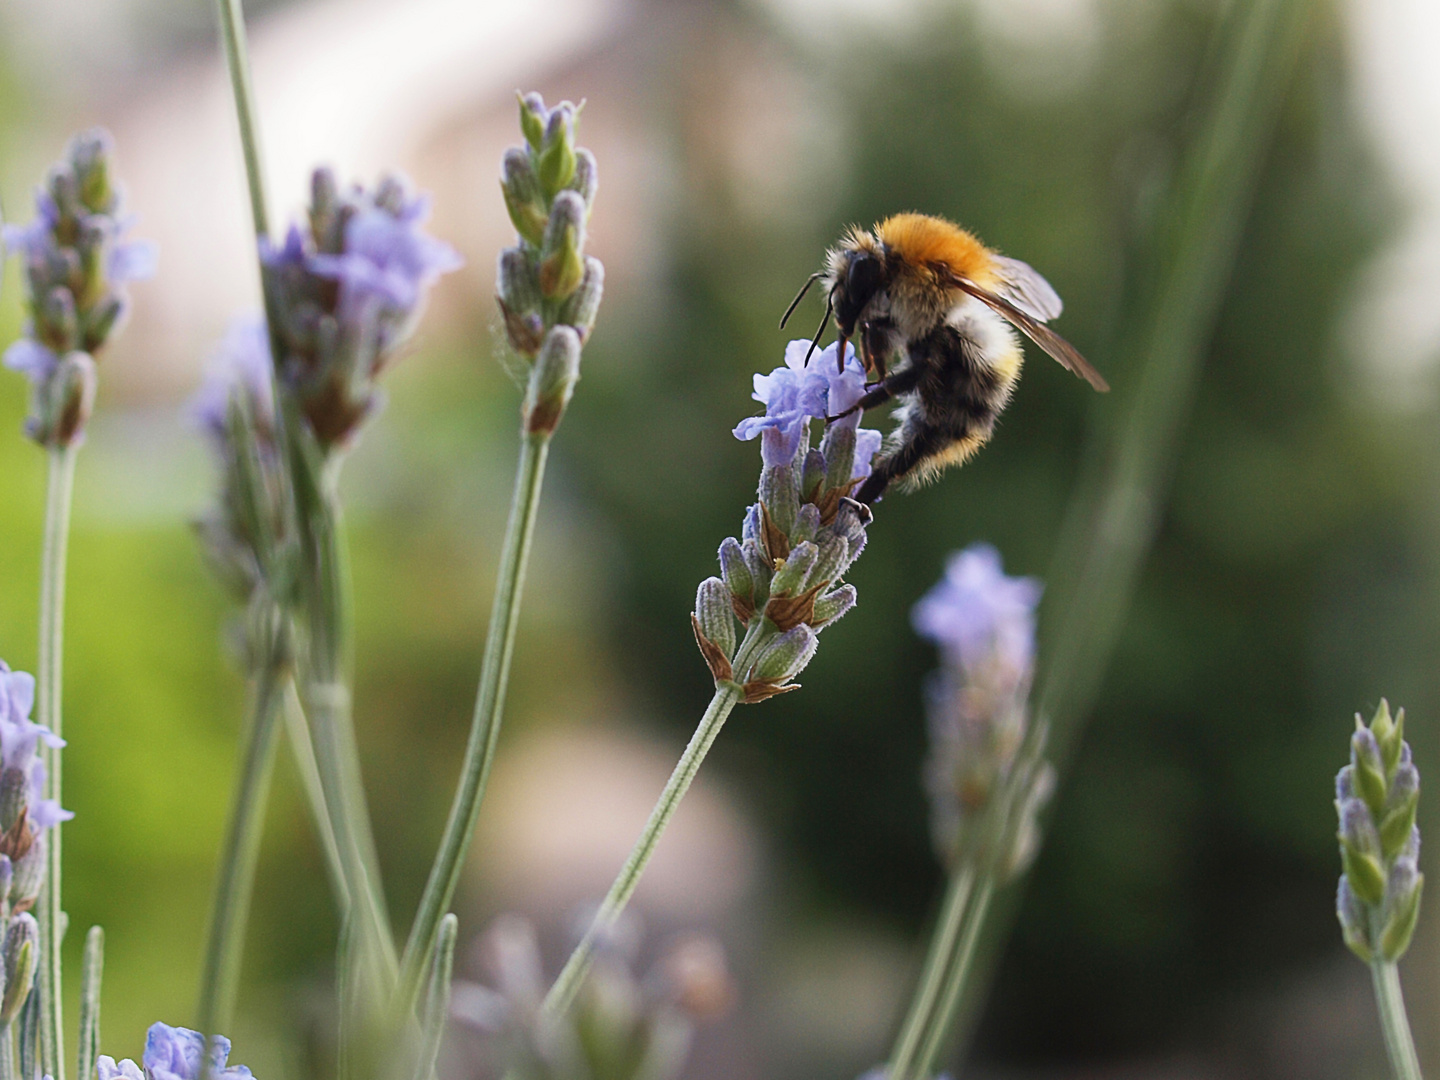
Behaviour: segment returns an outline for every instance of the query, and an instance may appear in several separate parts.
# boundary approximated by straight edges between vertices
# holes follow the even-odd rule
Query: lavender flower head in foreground
[[[44,446],[68,446],[80,440],[94,400],[95,358],[121,325],[128,303],[123,287],[126,282],[150,277],[155,268],[154,244],[123,240],[131,220],[122,213],[120,191],[111,179],[112,137],[98,129],[77,135],[36,193],[37,218],[26,226],[4,226],[4,247],[23,259],[27,319],[23,336],[5,351],[4,364],[29,376],[34,387],[34,400],[26,434]]]
[[[1349,763],[1336,776],[1336,807],[1339,820],[1339,839],[1343,870],[1337,893],[1337,912],[1346,944],[1363,960],[1394,963],[1406,952],[1416,924],[1424,878],[1418,871],[1420,835],[1416,822],[1420,778],[1404,735],[1404,709],[1392,717],[1384,699],[1368,727],[1357,713]]]
[[[73,813],[62,809],[55,800],[42,798],[46,770],[37,753],[39,742],[58,749],[66,744],[46,727],[29,720],[35,693],[35,679],[28,673],[12,671],[0,660],[0,759],[4,759],[0,775],[0,888],[0,922],[33,906],[43,884],[45,871],[45,833],[57,823],[73,819]]]
[[[253,1075],[247,1066],[226,1066],[230,1048],[230,1041],[220,1036],[211,1036],[208,1062],[205,1056],[205,1039],[200,1033],[183,1027],[172,1027],[158,1021],[149,1028],[141,1067],[129,1058],[118,1062],[108,1056],[100,1056],[97,1063],[98,1080],[201,1080],[204,1075],[218,1080],[249,1080]]]
[[[847,496],[869,472],[870,462],[882,439],[879,432],[859,428],[859,413],[825,424],[826,417],[848,409],[863,393],[864,373],[850,350],[840,371],[834,344],[805,363],[809,342],[801,340],[787,346],[784,366],[755,377],[754,398],[766,405],[765,415],[743,419],[733,432],[741,440],[761,439],[762,468],[758,500],[746,513],[741,539],[727,538],[719,549],[721,576],[701,583],[692,620],[697,641],[717,683],[737,686],[749,704],[798,688],[792,681],[815,654],[819,631],[844,615],[856,602],[855,588],[839,580],[865,547],[868,514]],[[814,420],[824,427],[818,448],[809,446]],[[737,644],[736,620],[746,631]]]
[[[990,828],[1000,829],[1001,871],[1007,876],[1018,872],[1031,859],[1039,841],[1034,819],[1053,789],[1053,769],[1037,755],[1020,754],[1029,728],[1028,697],[1034,666],[1035,611],[1043,588],[1037,579],[1005,576],[999,552],[989,544],[976,544],[949,557],[944,578],[916,604],[911,617],[917,633],[939,646],[944,666],[930,677],[926,690],[931,747],[925,770],[937,849],[948,864],[988,841]],[[996,806],[1001,820],[990,822],[985,812]]]
[[[429,209],[427,197],[413,195],[401,179],[386,176],[371,192],[357,186],[342,194],[332,171],[322,167],[313,172],[307,230],[293,225],[279,249],[262,240],[262,258],[268,309],[275,319],[276,371],[283,391],[294,398],[322,449],[343,445],[378,404],[375,380],[413,330],[429,290],[440,275],[462,265],[453,248],[421,231]]]

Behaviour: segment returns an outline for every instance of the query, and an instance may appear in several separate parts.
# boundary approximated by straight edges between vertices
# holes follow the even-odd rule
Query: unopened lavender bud
[[[28,802],[30,781],[28,770],[17,768],[5,768],[0,774],[0,834],[7,833],[19,819]]]
[[[1356,718],[1357,729],[1351,739],[1352,763],[1354,770],[1353,781],[1357,793],[1374,813],[1379,813],[1383,809],[1386,795],[1386,784],[1384,768],[1378,744],[1374,736],[1363,724],[1358,714]]]
[[[585,224],[586,210],[582,199],[575,192],[565,191],[555,197],[544,232],[541,245],[540,284],[542,293],[548,298],[566,298],[578,287],[584,275],[585,266],[582,256],[585,239]]]
[[[770,589],[772,596],[790,596],[802,591],[807,578],[820,552],[814,543],[806,541],[799,544],[794,548],[781,568],[777,570],[772,579]]]
[[[548,216],[536,174],[526,151],[518,147],[507,149],[502,159],[502,192],[508,213],[518,233],[531,244],[538,247],[543,240]]]
[[[740,543],[732,536],[721,543],[718,555],[722,579],[731,593],[736,597],[748,600],[752,598],[754,593],[754,581]]]
[[[808,500],[815,500],[826,477],[827,463],[823,454],[818,450],[811,450],[806,453],[802,468],[802,476],[800,488],[802,498]]]
[[[546,128],[549,113],[540,94],[532,92],[519,97],[521,129],[528,143],[537,150],[540,149]]]
[[[7,1024],[14,1020],[29,995],[33,985],[38,956],[38,926],[34,917],[26,912],[13,917],[6,933],[3,946],[4,968],[4,988],[0,1003],[0,1024]]]
[[[46,844],[45,833],[35,833],[28,851],[22,856],[13,860],[13,873],[10,892],[12,910],[25,911],[34,905],[43,887],[46,870]]]
[[[50,378],[35,388],[35,412],[27,430],[35,441],[47,446],[62,447],[72,445],[81,434],[93,410],[97,378],[94,360],[84,352],[71,352],[62,358]]]
[[[46,187],[54,203],[63,217],[73,219],[81,215],[83,209],[79,195],[79,184],[70,163],[63,162],[51,168],[47,174]]]
[[[596,319],[603,294],[604,282],[604,267],[597,258],[584,257],[584,273],[578,286],[562,305],[558,322],[574,327],[581,336],[582,343],[587,339]]]
[[[529,253],[518,247],[510,247],[502,250],[497,263],[497,292],[507,311],[522,313],[538,310],[542,301],[538,278],[538,269]]]
[[[843,616],[856,604],[857,592],[853,585],[846,584],[816,599],[813,624],[817,628],[829,625]]]
[[[822,447],[826,463],[825,486],[827,490],[842,489],[849,485],[853,472],[857,429],[846,424],[831,424],[827,429]]]
[[[1419,774],[1414,765],[1407,762],[1397,768],[1388,793],[1386,812],[1380,820],[1378,828],[1383,855],[1388,858],[1395,858],[1404,848],[1411,837],[1415,824],[1419,793]]]
[[[802,503],[796,517],[796,521],[791,533],[792,543],[799,543],[814,540],[820,528],[820,512],[818,507],[811,503]]]
[[[832,533],[828,533],[819,544],[819,555],[811,570],[806,584],[807,588],[837,580],[848,563],[848,545],[845,539]]]
[[[99,129],[80,134],[72,141],[70,152],[71,165],[75,176],[78,201],[91,213],[110,213],[114,207],[115,195],[110,179],[109,170],[110,140],[107,134]]]
[[[1387,882],[1383,915],[1384,921],[1378,944],[1378,950],[1383,959],[1391,962],[1398,961],[1408,948],[1416,925],[1424,877],[1418,872],[1414,859],[1400,858],[1392,867]]]
[[[711,577],[702,582],[697,591],[695,613],[701,629],[709,641],[720,648],[728,656],[732,655],[736,644],[735,623],[730,590],[721,578]]]
[[[1350,799],[1338,807],[1340,819],[1340,839],[1355,852],[1368,855],[1379,855],[1380,851],[1379,837],[1368,808],[1361,799]]]
[[[548,195],[556,195],[572,181],[576,167],[576,155],[574,143],[574,128],[575,110],[571,102],[563,102],[551,111],[547,119],[537,158],[537,171],[543,191]]]
[[[64,352],[75,348],[79,340],[79,326],[74,298],[69,288],[57,285],[49,291],[36,314],[36,330],[39,337],[48,347],[57,352]]]
[[[1380,747],[1382,763],[1388,777],[1392,774],[1401,761],[1402,755],[1407,749],[1403,736],[1404,730],[1404,708],[1400,709],[1392,719],[1387,701],[1383,698],[1372,721],[1371,729]]]
[[[1369,920],[1366,908],[1352,890],[1347,877],[1341,876],[1337,890],[1336,907],[1337,918],[1342,928],[1342,935],[1346,945],[1364,962],[1369,963],[1373,956],[1373,946],[1369,937]]]
[[[763,540],[763,523],[759,504],[753,504],[748,507],[742,523],[741,541],[747,544],[761,544]]]
[[[550,330],[531,370],[523,412],[527,432],[550,433],[557,427],[572,395],[579,376],[581,345],[578,334],[571,327],[559,326]]]
[[[119,295],[113,294],[98,304],[87,317],[80,332],[80,346],[83,351],[93,353],[101,349],[119,322],[126,308],[125,300]]]
[[[578,193],[584,201],[587,208],[591,207],[598,187],[598,172],[594,156],[588,149],[580,148],[576,152],[575,171],[567,187]]]
[[[1355,797],[1352,766],[1346,764],[1336,775],[1336,801],[1340,802]]]
[[[788,680],[799,674],[809,662],[818,646],[818,637],[809,626],[803,624],[775,636],[767,646],[762,650],[751,668],[750,679],[778,683]]]
[[[788,537],[794,528],[799,509],[799,496],[793,469],[788,465],[773,467],[767,466],[762,469],[759,485],[759,499],[772,524]]]
[[[768,596],[773,575],[773,565],[768,561],[762,548],[754,540],[746,540],[742,547],[747,566],[750,570],[755,589],[753,597],[756,604],[761,603]]]

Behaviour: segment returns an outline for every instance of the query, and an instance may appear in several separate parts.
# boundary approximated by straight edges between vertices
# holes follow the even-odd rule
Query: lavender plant
[[[48,476],[42,556],[37,700],[40,725],[58,741],[62,728],[62,690],[66,553],[76,453],[94,404],[98,356],[122,325],[127,305],[124,283],[151,275],[156,258],[153,244],[124,240],[129,220],[123,213],[121,190],[112,176],[113,145],[108,133],[98,129],[76,136],[36,193],[37,218],[28,225],[4,227],[4,247],[21,255],[24,266],[26,320],[23,335],[5,351],[4,364],[28,375],[32,385],[32,406],[25,432],[47,451]],[[46,1072],[62,1080],[61,939],[66,918],[61,906],[61,834],[57,818],[42,846],[47,864],[37,910],[38,1016],[39,1058]],[[46,741],[40,747],[46,795],[55,802],[61,795],[60,744]]]
[[[949,557],[944,578],[913,608],[912,621],[917,633],[938,645],[943,666],[929,678],[925,691],[931,750],[924,769],[936,849],[949,874],[949,883],[916,991],[891,1054],[885,1080],[916,1080],[934,1075],[959,1005],[993,892],[1025,871],[1040,846],[1037,817],[1054,791],[1055,771],[1044,758],[1045,724],[1031,724],[1028,701],[1035,663],[1035,610],[1043,590],[1036,579],[1005,576],[998,550],[979,543]]]
[[[1418,869],[1420,835],[1416,820],[1420,781],[1408,744],[1404,739],[1404,709],[1392,716],[1384,699],[1368,725],[1356,714],[1349,763],[1336,775],[1336,805],[1343,872],[1337,888],[1337,914],[1347,947],[1370,966],[1386,1047],[1397,1080],[1418,1080],[1421,1074],[1403,1000],[1397,964],[1408,948],[1417,921],[1424,878]]]
[[[149,1028],[140,1066],[129,1058],[117,1062],[110,1056],[101,1056],[97,1063],[98,1080],[250,1080],[253,1074],[248,1067],[227,1065],[230,1048],[230,1040],[213,1035],[208,1042],[200,1032],[157,1022]]]
[[[726,538],[719,551],[721,575],[701,582],[691,620],[695,638],[715,683],[715,694],[670,777],[642,833],[584,935],[545,999],[545,1008],[561,1014],[570,1006],[588,971],[598,943],[612,933],[666,827],[736,703],[753,704],[800,688],[794,681],[816,653],[819,633],[855,606],[856,590],[840,578],[864,549],[870,512],[847,496],[867,474],[881,434],[859,427],[859,414],[828,420],[850,409],[864,393],[864,371],[850,350],[839,364],[834,344],[806,362],[811,343],[800,339],[787,346],[784,366],[754,378],[754,398],[765,405],[765,415],[743,419],[733,432],[741,440],[761,439],[762,466],[757,502],[747,509],[740,539]],[[815,420],[822,426],[817,447],[811,446]]]

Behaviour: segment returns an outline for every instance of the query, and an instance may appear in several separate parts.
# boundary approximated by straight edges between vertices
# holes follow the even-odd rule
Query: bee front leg
[[[890,376],[863,395],[857,403],[838,415],[826,417],[827,422],[843,418],[857,411],[869,409],[885,403],[896,396],[913,390],[918,384],[921,372],[912,367]]]

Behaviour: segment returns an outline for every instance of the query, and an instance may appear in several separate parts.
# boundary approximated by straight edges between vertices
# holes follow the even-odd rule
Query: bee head
[[[883,288],[885,276],[882,255],[862,249],[846,251],[842,267],[836,267],[831,293],[837,325],[842,335],[847,338],[853,337],[857,320],[871,299]]]

